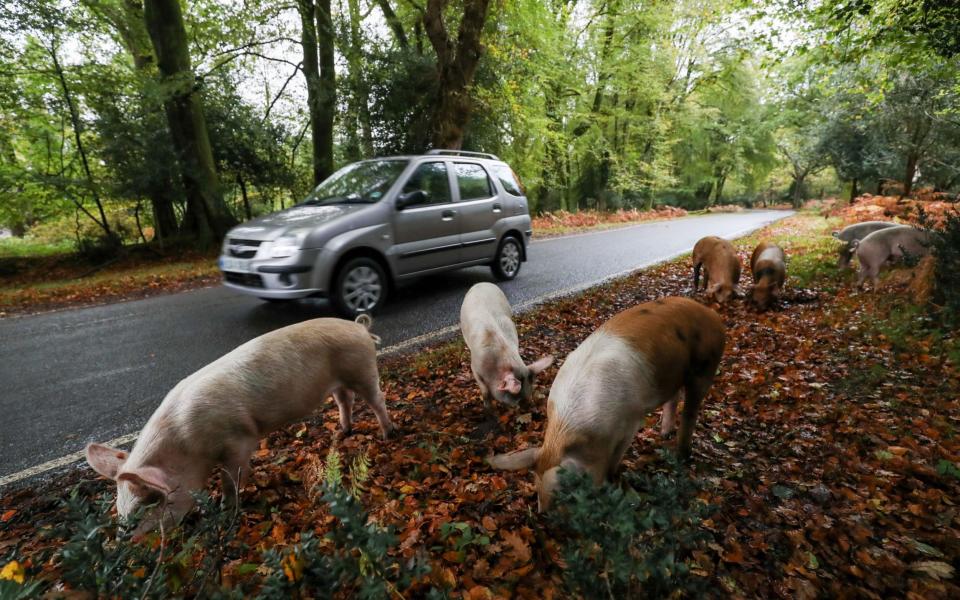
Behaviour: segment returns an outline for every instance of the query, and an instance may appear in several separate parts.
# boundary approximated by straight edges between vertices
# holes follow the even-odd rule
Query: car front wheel
[[[337,310],[342,316],[352,319],[363,313],[374,313],[383,305],[387,297],[388,281],[385,272],[378,262],[370,258],[364,257],[358,257],[348,261],[339,271],[331,298]]]
[[[521,266],[522,250],[519,242],[515,237],[509,236],[503,239],[498,248],[497,253],[491,266],[495,278],[502,281],[511,280],[515,278],[519,272]]]

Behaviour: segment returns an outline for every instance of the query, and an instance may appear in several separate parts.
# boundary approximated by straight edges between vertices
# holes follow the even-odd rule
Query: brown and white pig
[[[587,472],[596,484],[613,477],[623,456],[648,413],[663,405],[662,434],[671,433],[675,426],[677,404],[682,390],[685,395],[678,444],[681,456],[689,456],[693,431],[701,403],[712,383],[724,350],[725,332],[721,318],[712,310],[690,299],[673,297],[642,304],[617,314],[593,333],[569,355],[557,374],[548,398],[546,430],[542,446],[490,457],[487,462],[495,468],[511,470],[534,468],[540,509],[546,510],[557,482],[559,467]]]
[[[707,298],[716,300],[719,304],[727,301],[733,296],[741,296],[738,286],[741,275],[741,265],[740,260],[732,244],[728,241],[715,236],[708,236],[699,240],[694,247],[692,256],[694,269],[693,283],[695,294],[699,289],[700,272],[702,267],[704,274],[704,286]]]
[[[882,266],[888,262],[892,262],[907,255],[917,257],[929,254],[931,241],[931,233],[908,225],[901,225],[894,227],[878,230],[868,235],[861,240],[854,242],[854,249],[860,265],[857,285],[862,289],[867,278],[871,279],[873,288],[876,289],[879,273]]]
[[[147,511],[137,533],[177,523],[195,503],[190,493],[203,489],[214,468],[221,467],[224,498],[232,503],[250,470],[249,459],[263,437],[287,423],[306,417],[332,394],[339,408],[342,428],[349,432],[355,395],[370,403],[385,438],[394,430],[380,391],[374,340],[369,332],[370,316],[362,315],[354,322],[331,318],[316,319],[271,331],[242,345],[179,382],[167,395],[148,421],[130,453],[93,442],[86,447],[86,460],[96,472],[117,482],[117,511],[124,518],[143,505],[161,503]]]
[[[528,401],[532,397],[534,377],[552,364],[553,356],[544,357],[526,366],[519,353],[519,339],[512,317],[512,309],[505,295],[496,285],[484,282],[473,285],[465,296],[460,312],[460,324],[464,339],[471,353],[471,370],[483,396],[485,407],[490,411],[492,398],[505,405],[516,406],[519,400]]]
[[[842,270],[848,268],[856,247],[855,243],[875,231],[891,227],[898,226],[898,224],[890,221],[868,221],[850,225],[838,231],[832,233],[833,237],[847,243],[840,249],[838,261],[838,268]]]
[[[759,243],[751,255],[751,267],[754,283],[752,294],[752,300],[761,310],[765,310],[779,294],[783,288],[785,277],[785,254],[782,248],[774,243],[766,241]]]

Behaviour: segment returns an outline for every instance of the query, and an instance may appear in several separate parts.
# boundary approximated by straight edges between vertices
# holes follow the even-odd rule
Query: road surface
[[[88,441],[108,441],[138,431],[170,388],[184,377],[251,338],[283,326],[333,313],[324,300],[310,300],[279,306],[241,295],[219,286],[146,299],[0,321],[0,485],[23,479],[27,469],[81,450]],[[782,211],[754,211],[685,218],[533,242],[517,279],[500,285],[514,305],[535,302],[553,294],[573,291],[612,276],[687,252],[701,236],[737,237],[790,214]],[[472,284],[493,279],[488,268],[478,267],[413,281],[396,292],[373,325],[385,348],[448,327],[458,323],[460,302]]]

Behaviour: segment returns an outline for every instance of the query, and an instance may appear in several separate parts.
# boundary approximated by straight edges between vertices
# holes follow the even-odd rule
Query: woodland
[[[335,169],[358,159],[450,147],[495,153],[511,165],[525,186],[533,212],[654,208],[663,204],[692,210],[725,203],[763,206],[832,194],[853,198],[861,192],[910,194],[918,187],[949,194],[960,190],[960,118],[957,112],[957,7],[940,0],[828,0],[823,2],[722,0],[655,2],[620,0],[298,0],[294,2],[135,0],[4,2],[0,14],[0,228],[7,233],[6,252],[23,254],[80,251],[111,256],[123,245],[180,241],[191,247],[213,244],[232,223],[295,203]]]

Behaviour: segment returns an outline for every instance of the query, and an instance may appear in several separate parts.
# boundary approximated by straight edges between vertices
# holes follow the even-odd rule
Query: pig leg
[[[350,434],[352,430],[352,412],[355,394],[349,390],[340,388],[332,393],[339,410],[339,417],[342,433],[345,436]]]
[[[702,401],[712,383],[712,377],[696,377],[685,387],[685,397],[678,438],[678,449],[680,457],[685,460],[690,457],[693,433]]]
[[[227,455],[223,465],[223,472],[221,476],[222,491],[224,504],[228,507],[236,508],[238,500],[238,491],[244,486],[247,479],[252,470],[250,463],[250,458],[258,446],[255,439],[249,442],[239,443],[227,449]]]
[[[702,264],[698,262],[694,264],[693,283],[693,291],[695,295],[699,288],[700,273]]]
[[[661,419],[661,436],[665,438],[672,434],[676,429],[676,422],[678,401],[681,394],[678,391],[677,395],[663,405]]]
[[[383,395],[379,388],[379,382],[375,377],[373,381],[365,385],[358,393],[370,406],[374,413],[377,419],[381,429],[383,439],[389,439],[394,432],[395,428],[391,421],[386,408]]]

